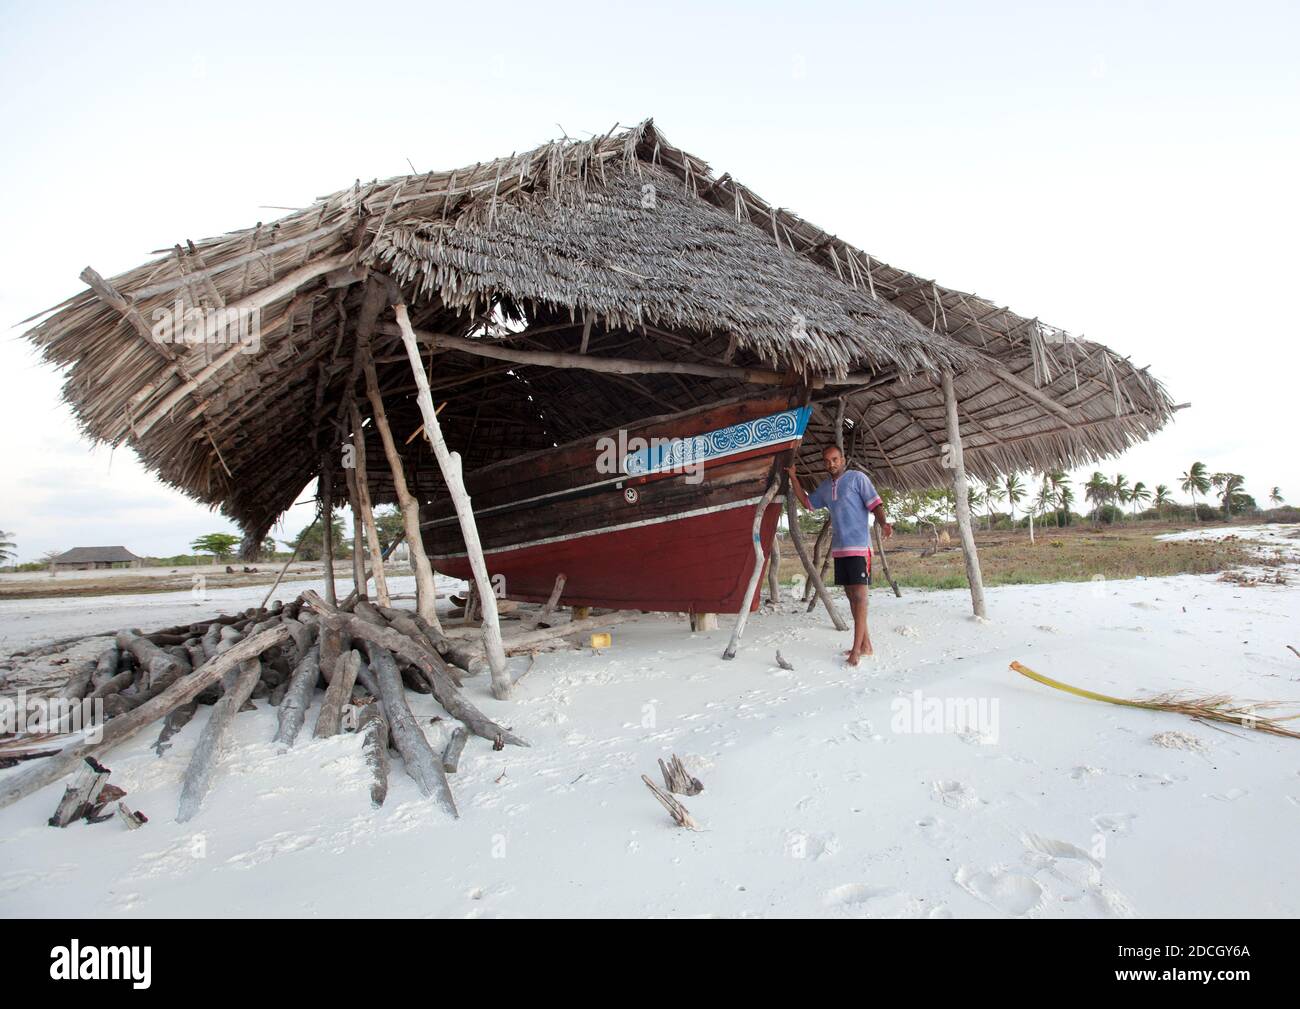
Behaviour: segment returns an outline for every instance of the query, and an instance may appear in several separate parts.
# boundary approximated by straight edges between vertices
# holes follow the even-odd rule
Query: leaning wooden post
[[[726,661],[734,658],[762,575],[764,558],[761,541],[761,526],[768,506],[774,497],[780,484],[779,479],[774,473],[766,490],[755,509],[752,527],[752,537],[755,560],[753,569],[742,601],[742,605],[730,640],[722,656]]]
[[[319,485],[323,522],[322,537],[325,586],[325,599],[331,605],[337,605],[333,553],[334,547],[332,519],[333,515],[333,458],[331,452],[322,453]]]
[[[879,524],[873,523],[872,529],[877,550],[879,554],[884,575],[896,597],[903,597],[897,582],[892,577]]]
[[[964,554],[966,571],[970,588],[974,615],[980,618],[986,618],[986,612],[981,572],[972,529],[967,484],[959,426],[958,405],[951,371],[945,367],[941,373],[942,389],[945,401],[947,432],[947,452],[941,463],[946,467],[951,468],[958,526]]]
[[[391,605],[383,565],[383,555],[374,518],[369,489],[365,447],[365,435],[359,410],[353,400],[349,405],[352,422],[355,470],[356,496],[365,530],[368,550],[372,560],[377,599],[381,605]]]
[[[768,577],[769,599],[773,604],[780,603],[779,571],[781,563],[780,535],[779,529],[774,535],[769,556],[768,569]]]
[[[379,387],[376,370],[368,346],[361,349],[368,397],[373,418],[380,435],[392,475],[404,526],[406,538],[415,570],[417,586],[417,613],[440,633],[442,629],[435,611],[436,588],[433,570],[424,547],[420,529],[419,504],[408,488],[401,455],[392,435]]]
[[[821,577],[809,556],[799,528],[796,498],[792,490],[787,489],[786,504],[791,540],[804,566],[807,577],[813,584],[817,596],[823,603],[837,630],[843,631],[848,630],[848,626],[835,607],[826,589]]]
[[[449,451],[442,436],[415,334],[404,302],[398,301],[393,307],[417,386],[417,400],[424,422],[425,435],[432,447],[456,511],[482,609],[485,650],[491,670],[492,692],[497,699],[510,698],[512,685],[506,661],[500,628],[495,596],[488,573],[471,506],[471,501],[463,481],[460,454]]]

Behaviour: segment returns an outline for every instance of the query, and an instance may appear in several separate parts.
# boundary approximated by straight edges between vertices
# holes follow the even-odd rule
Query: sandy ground
[[[1083,700],[1041,686],[1007,670],[1011,659],[1063,681],[1126,697],[1177,689],[1300,702],[1300,600],[1298,584],[1244,588],[1203,575],[1160,579],[1009,587],[989,590],[990,623],[972,620],[965,591],[871,595],[877,658],[853,669],[838,659],[846,638],[796,604],[754,616],[737,660],[719,660],[731,627],[692,636],[681,619],[653,616],[615,628],[610,650],[540,654],[509,703],[494,701],[482,676],[465,686],[474,703],[533,743],[495,753],[486,741],[472,738],[452,784],[462,816],[455,822],[419,796],[395,754],[388,804],[372,811],[357,737],[304,740],[284,754],[271,744],[276,712],[265,704],[239,717],[209,798],[194,822],[175,824],[180,778],[207,715],[204,708],[161,759],[152,754],[152,730],[111,752],[105,762],[150,823],[133,833],[117,821],[56,830],[44,825],[58,798],[55,785],[0,812],[0,914],[11,916],[589,916],[1106,917],[1297,916],[1300,910],[1293,841],[1300,826],[1300,742]],[[702,830],[677,830],[638,778],[675,751],[703,781],[706,791],[685,801]],[[113,597],[77,621],[161,625],[192,604]],[[49,633],[52,610],[27,611],[25,630],[8,605],[0,614],[6,635]],[[435,748],[450,731],[431,698],[410,695]],[[935,701],[979,714],[972,722],[930,719]],[[784,671],[773,661],[777,649],[796,668]]]

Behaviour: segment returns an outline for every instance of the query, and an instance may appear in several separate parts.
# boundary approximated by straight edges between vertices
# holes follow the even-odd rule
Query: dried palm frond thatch
[[[164,481],[233,517],[255,543],[319,472],[322,458],[346,436],[348,401],[367,411],[356,350],[368,342],[393,431],[406,445],[408,479],[424,502],[443,491],[424,439],[408,440],[420,424],[408,363],[393,323],[367,315],[366,296],[378,274],[396,281],[423,343],[432,395],[445,406],[443,433],[468,470],[661,415],[750,394],[752,375],[809,386],[816,408],[799,456],[805,465],[839,436],[837,399],[844,399],[845,449],[884,486],[920,488],[948,480],[941,459],[946,436],[940,372],[954,372],[967,469],[983,478],[1018,469],[1080,466],[1121,451],[1166,424],[1175,408],[1158,381],[1108,349],[887,264],[773,204],[671,144],[650,120],[585,142],[567,139],[468,168],[357,183],[271,223],[165,249],[157,259],[107,279],[87,268],[85,290],[43,315],[26,336],[67,376],[63,392],[86,436],[115,445],[129,444]],[[222,310],[261,313],[256,345],[158,341],[153,328],[159,315]],[[483,358],[473,350],[488,347],[673,364],[655,373],[610,374]],[[394,501],[391,476],[371,472],[373,501]],[[383,456],[371,423],[368,452]]]
[[[1260,711],[1288,706],[1287,702],[1239,702],[1225,694],[1197,696],[1176,692],[1163,693],[1146,700],[1122,699],[1065,684],[1030,669],[1014,660],[1009,667],[1027,677],[1050,687],[1085,698],[1123,706],[1181,714],[1194,719],[1229,723],[1271,734],[1300,739],[1300,732],[1283,726],[1282,722],[1300,718],[1300,714],[1272,717],[1261,715]]]

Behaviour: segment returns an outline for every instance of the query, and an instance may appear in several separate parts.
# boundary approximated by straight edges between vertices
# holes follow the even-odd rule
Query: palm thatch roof
[[[96,563],[106,564],[135,562],[142,560],[122,545],[110,546],[79,547],[68,550],[51,559],[50,564],[57,565]]]
[[[1089,463],[1123,450],[1166,424],[1175,408],[1158,381],[1105,347],[889,265],[760,197],[669,142],[649,121],[587,141],[565,139],[474,167],[358,183],[274,222],[162,251],[161,257],[107,280],[87,269],[88,289],[58,306],[25,335],[68,374],[63,394],[89,438],[127,444],[168,483],[228,514],[255,543],[319,472],[322,457],[348,435],[347,403],[354,398],[367,413],[355,348],[371,274],[394,277],[427,345],[429,377],[449,446],[463,454],[466,469],[750,391],[741,369],[766,369],[810,386],[817,410],[802,452],[808,462],[832,439],[842,397],[851,454],[885,486],[927,486],[946,480],[939,451],[946,438],[938,376],[946,368],[955,373],[967,467],[977,475]],[[161,311],[222,308],[261,312],[256,346],[159,342],[151,328]],[[403,441],[420,427],[409,366],[390,322],[379,320],[369,335],[390,420]],[[458,336],[486,346],[676,363],[677,373],[609,374],[487,359],[454,343]],[[426,501],[440,492],[442,482],[421,438],[406,443],[408,477]],[[375,501],[393,500],[390,475],[375,465],[370,478]]]

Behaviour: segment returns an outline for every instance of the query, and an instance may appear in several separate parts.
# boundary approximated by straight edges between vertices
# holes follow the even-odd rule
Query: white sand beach
[[[471,700],[533,745],[499,751],[472,737],[452,786],[461,815],[455,822],[419,794],[394,753],[388,803],[373,811],[358,737],[304,738],[288,753],[271,744],[276,712],[264,701],[238,719],[203,811],[187,825],[175,823],[180,778],[210,709],[203,708],[162,758],[154,755],[152,729],[103,758],[149,823],[131,832],[118,820],[57,830],[45,825],[62,789],[53,785],[0,812],[0,916],[459,916],[1292,917],[1300,914],[1293,841],[1300,824],[1300,741],[1077,698],[1030,681],[1007,668],[1012,660],[1067,683],[1127,698],[1174,690],[1300,702],[1300,589],[1292,567],[1289,585],[1238,586],[1207,575],[989,589],[990,622],[976,622],[963,591],[871,593],[876,658],[850,669],[837,657],[844,637],[796,603],[754,615],[736,661],[719,659],[731,627],[692,636],[682,619],[654,615],[614,628],[612,648],[540,654],[508,702],[493,701],[484,676],[466,681]],[[702,829],[677,829],[639,779],[676,752],[706,788],[684,802]],[[197,612],[181,600],[170,611],[153,595],[145,604],[117,596],[77,620],[113,625],[135,616],[152,627]],[[409,695],[435,748],[451,728],[430,697]],[[4,606],[0,622],[13,641],[28,637],[19,608],[58,603],[38,599]],[[258,589],[205,604],[203,611],[257,603]],[[975,724],[945,724],[931,716],[943,708],[976,713]],[[778,648],[794,670],[776,666]]]

